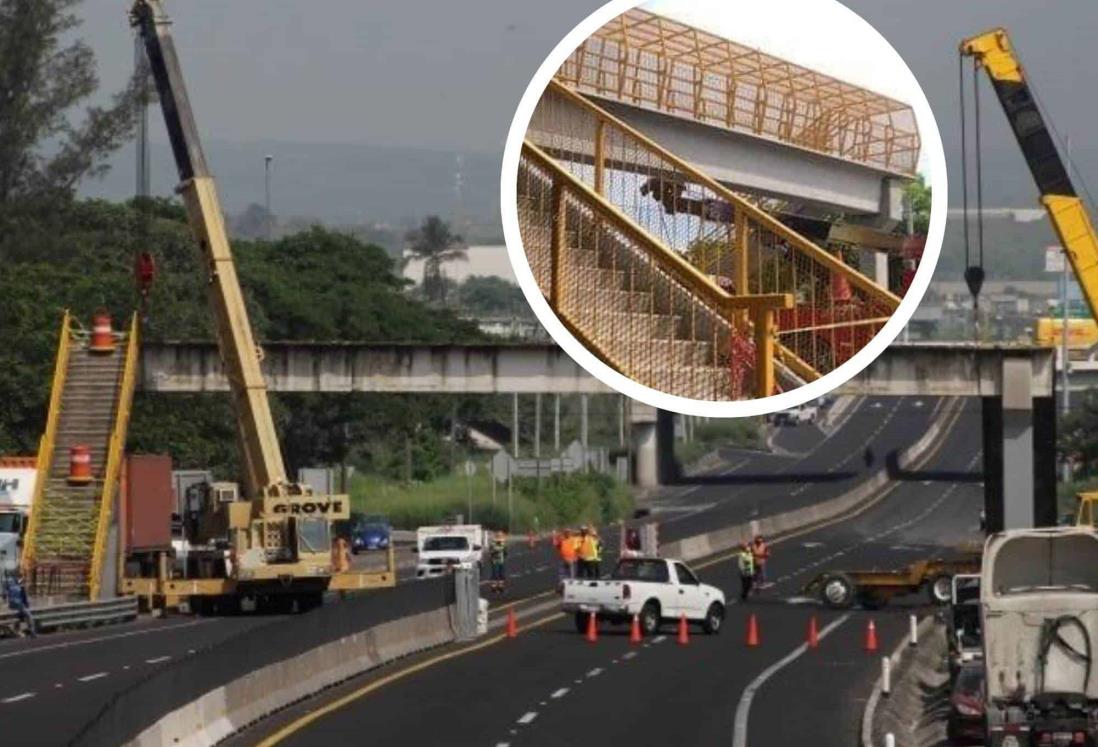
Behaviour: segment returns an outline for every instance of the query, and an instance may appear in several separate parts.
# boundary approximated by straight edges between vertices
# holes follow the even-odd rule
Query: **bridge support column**
[[[1052,397],[1033,397],[1032,365],[1028,359],[1007,357],[1003,360],[1001,397],[983,397],[983,426],[985,493],[985,512],[988,531],[1054,525],[1056,521],[1055,470],[1055,409]]]
[[[672,482],[675,477],[675,468],[673,451],[674,431],[674,414],[633,401],[631,409],[631,424],[634,460],[633,481],[639,487],[654,487]]]

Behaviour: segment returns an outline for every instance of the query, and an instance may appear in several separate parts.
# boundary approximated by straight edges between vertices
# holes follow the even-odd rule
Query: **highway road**
[[[801,587],[822,570],[846,567],[898,567],[937,548],[977,537],[981,502],[978,406],[974,402],[960,414],[941,446],[880,493],[875,504],[859,515],[778,542],[770,571],[775,585],[747,603],[732,605],[722,636],[695,635],[688,647],[678,646],[671,631],[638,647],[630,646],[625,629],[606,629],[596,645],[576,634],[571,619],[548,612],[526,624],[517,639],[477,644],[467,654],[431,665],[435,653],[380,670],[290,710],[233,739],[233,745],[277,743],[294,747],[346,743],[354,738],[422,745],[555,745],[586,740],[596,743],[737,745],[830,744],[846,747],[855,743],[861,712],[879,667],[879,658],[862,650],[866,621],[875,620],[882,650],[889,651],[907,631],[909,613],[926,605],[926,598],[906,599],[882,611],[827,611],[799,594]],[[717,558],[701,564],[700,576],[735,596],[739,579],[731,559]],[[811,615],[816,615],[823,635],[819,649],[799,654]],[[762,641],[757,649],[744,646],[747,615],[754,613],[759,621]],[[316,720],[300,723],[310,713]]]
[[[763,452],[726,451],[718,468],[660,493],[652,506],[661,523],[661,539],[666,541],[800,505],[807,505],[839,494],[886,465],[891,454],[917,440],[943,403],[939,399],[881,398],[856,402],[830,434],[805,426],[797,427],[798,451],[779,456]],[[179,617],[75,634],[60,634],[31,643],[24,641],[0,641],[0,718],[15,717],[21,723],[36,723],[25,744],[62,744],[80,724],[103,706],[117,690],[129,686],[151,667],[169,666],[171,661],[244,632],[279,621],[277,617],[246,617],[199,619]],[[506,594],[493,600],[497,625],[503,609],[513,603],[525,615],[538,615],[553,606],[556,566],[550,549],[543,544],[535,550],[517,547],[509,565],[510,582]],[[978,443],[978,419],[967,441]],[[375,593],[379,604],[384,604],[384,591]]]

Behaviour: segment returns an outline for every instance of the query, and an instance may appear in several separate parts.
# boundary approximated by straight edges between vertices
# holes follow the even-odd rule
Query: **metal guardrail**
[[[126,596],[106,600],[60,604],[30,609],[30,614],[33,619],[36,632],[42,632],[65,628],[94,626],[119,623],[136,619],[138,612],[138,599],[134,596]],[[5,609],[0,612],[0,636],[7,634],[14,634],[18,627],[20,616],[18,612]]]

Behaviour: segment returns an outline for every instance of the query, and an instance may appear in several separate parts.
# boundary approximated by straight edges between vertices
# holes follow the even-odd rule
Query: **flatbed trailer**
[[[802,593],[812,596],[818,595],[823,604],[834,609],[846,609],[858,603],[865,607],[874,608],[883,606],[896,596],[912,594],[925,590],[934,604],[944,605],[950,601],[954,575],[978,573],[982,564],[980,552],[966,552],[958,557],[948,559],[936,558],[917,561],[897,570],[840,570],[821,573],[802,589]]]

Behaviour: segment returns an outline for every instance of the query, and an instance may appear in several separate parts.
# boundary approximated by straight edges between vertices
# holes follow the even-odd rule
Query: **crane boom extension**
[[[170,31],[170,23],[158,0],[140,0],[133,6],[132,19],[143,40],[152,75],[155,82],[180,180],[179,189],[209,272],[208,295],[216,326],[216,336],[235,405],[243,460],[246,494],[251,497],[279,494],[286,490],[287,479],[260,366],[259,349],[255,343],[226,232],[214,181],[207,166]]]
[[[963,41],[960,47],[961,55],[974,57],[987,73],[1014,133],[1040,193],[1041,199],[1094,317],[1098,319],[1098,237],[1086,211],[1083,201],[1078,197],[1047,125],[1029,86],[1024,69],[1015,55],[1006,30],[998,28]]]

